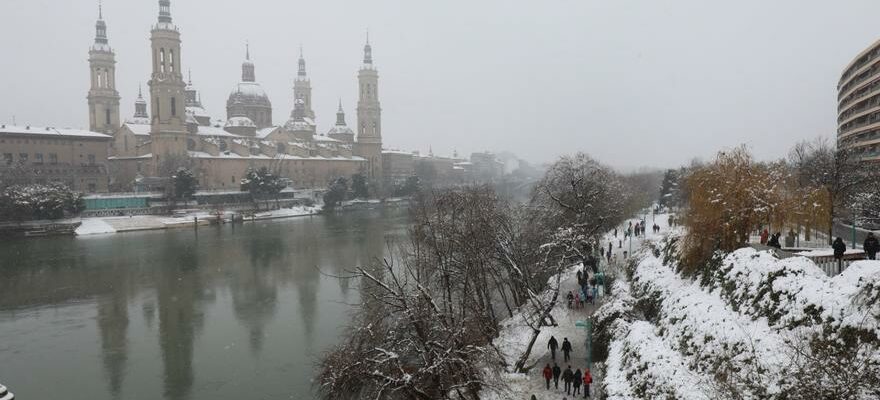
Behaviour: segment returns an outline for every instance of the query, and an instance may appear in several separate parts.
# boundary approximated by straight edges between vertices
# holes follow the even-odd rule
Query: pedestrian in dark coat
[[[530,399],[531,400],[537,400],[536,396],[533,394]]]
[[[571,371],[571,366],[568,366],[562,375],[562,378],[564,382],[565,390],[567,395],[570,395],[573,378],[574,375],[572,369]]]
[[[564,356],[564,361],[567,362],[570,360],[570,353],[572,350],[572,346],[570,342],[565,337],[561,348],[563,352]]]
[[[582,374],[580,369],[577,369],[574,374],[573,379],[573,391],[572,396],[576,396],[580,393],[580,389],[582,382]]]
[[[589,368],[586,368],[584,372],[583,378],[584,388],[584,398],[588,398],[590,395],[590,387],[593,380],[591,374],[589,370]]]
[[[558,390],[558,383],[562,372],[560,367],[556,364],[554,362],[554,365],[552,371],[554,383],[554,388]]]
[[[846,246],[841,237],[837,237],[833,243],[832,246],[834,253],[834,257],[838,262],[838,268],[842,270],[842,260],[846,250]]]
[[[618,230],[616,227],[614,230],[614,237],[617,237],[618,231]]]
[[[555,362],[555,354],[558,347],[558,342],[553,335],[550,339],[548,342],[548,348],[550,349],[552,358]]]
[[[869,232],[863,244],[863,248],[867,255],[869,260],[876,260],[876,255],[880,249],[880,242],[877,238],[873,233],[874,232]]]
[[[546,382],[546,387],[549,391],[550,386],[550,382],[553,377],[553,371],[549,364],[548,362],[542,372],[542,374]]]
[[[768,246],[773,247],[780,249],[781,245],[779,241],[780,234],[778,233],[774,233],[770,238],[767,243]]]

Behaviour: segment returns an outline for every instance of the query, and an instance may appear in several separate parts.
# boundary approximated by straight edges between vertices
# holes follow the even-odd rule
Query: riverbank
[[[139,231],[172,229],[177,228],[192,228],[199,226],[221,223],[244,222],[250,222],[284,218],[290,218],[317,215],[326,212],[321,205],[316,206],[297,206],[246,214],[239,212],[224,212],[219,214],[204,210],[194,211],[185,215],[173,217],[156,215],[148,215],[82,218],[81,224],[75,231],[75,235],[80,236],[100,235]],[[384,201],[378,200],[354,200],[344,202],[332,211],[339,212],[373,209],[389,206],[406,206],[410,200],[406,198],[392,198]]]

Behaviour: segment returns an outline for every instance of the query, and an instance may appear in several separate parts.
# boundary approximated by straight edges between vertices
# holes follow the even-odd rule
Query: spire
[[[103,19],[102,4],[99,0],[99,15],[98,19],[96,23],[96,31],[95,44],[107,44],[108,42],[106,30],[106,24]]]
[[[135,103],[135,111],[134,118],[149,118],[147,112],[147,104],[143,97],[141,85],[139,83],[139,88],[138,97]]]
[[[338,125],[342,126],[346,125],[345,118],[344,109],[343,111],[341,99],[340,97],[339,101],[339,105],[337,113],[337,120],[336,125]]]
[[[371,65],[372,63],[372,50],[369,39],[369,32],[367,29],[366,38],[366,43],[364,47],[364,64]]]
[[[242,65],[242,82],[255,82],[255,68],[253,63],[250,59],[249,44],[250,43],[246,42],[246,59]]]
[[[171,23],[172,21],[170,9],[170,0],[159,0],[159,6],[160,8],[158,20],[161,23]]]
[[[298,77],[305,78],[306,76],[306,66],[303,54],[303,49],[301,44],[300,46],[300,54],[298,62]]]

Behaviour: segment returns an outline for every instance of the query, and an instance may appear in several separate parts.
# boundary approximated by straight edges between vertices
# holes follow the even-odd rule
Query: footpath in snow
[[[561,273],[558,301],[551,314],[559,326],[543,327],[533,347],[526,365],[532,367],[527,375],[508,371],[501,373],[499,387],[486,389],[481,394],[481,399],[490,400],[529,399],[532,394],[539,400],[584,398],[584,386],[578,396],[566,395],[562,378],[557,390],[551,380],[549,391],[542,375],[543,368],[548,364],[553,367],[554,363],[548,345],[550,338],[555,337],[561,348],[557,350],[555,363],[564,371],[570,364],[572,371],[579,369],[583,372],[588,368],[587,339],[586,323],[606,298],[600,295],[593,306],[587,302],[583,308],[568,308],[566,297],[569,291],[576,293],[578,289],[577,271],[584,271],[583,265],[575,265]],[[512,367],[524,352],[532,335],[531,329],[524,321],[522,315],[516,315],[503,321],[500,335],[493,343],[501,352],[507,364]],[[604,249],[612,243],[612,262],[623,262],[624,251],[629,252],[630,246],[629,238],[623,242],[623,232],[628,224],[626,223],[618,229],[617,237],[610,233],[603,238],[602,244]],[[640,247],[643,241],[652,239],[656,236],[651,229],[654,219],[649,215],[646,220],[646,232],[638,237],[633,237],[631,245],[634,250]],[[561,349],[564,338],[568,338],[573,349],[569,363],[564,361]],[[601,378],[591,367],[594,382],[591,386],[591,397],[595,399]],[[658,214],[655,219],[662,232],[667,229],[668,214]],[[607,260],[602,259],[600,266],[600,271],[608,267]],[[550,278],[551,287],[556,284],[556,277]],[[593,273],[587,268],[590,278],[594,277]],[[638,219],[632,219],[633,224]]]

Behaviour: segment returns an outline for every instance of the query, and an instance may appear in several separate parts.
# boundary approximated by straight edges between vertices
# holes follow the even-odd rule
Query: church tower
[[[103,18],[101,6],[99,4],[99,17],[96,23],[96,35],[95,40],[89,51],[89,60],[91,80],[90,90],[87,97],[89,108],[89,125],[91,131],[114,135],[120,126],[120,97],[115,86],[115,54],[108,42],[106,24]]]
[[[303,54],[302,47],[300,47],[300,54],[298,62],[298,71],[294,86],[294,100],[302,100],[305,108],[305,117],[313,121],[314,121],[315,115],[312,106],[312,90],[309,79],[306,72],[306,65]],[[294,117],[292,113],[290,117]]]
[[[366,176],[375,183],[380,183],[382,170],[381,153],[381,109],[378,96],[378,73],[373,64],[372,51],[368,36],[364,49],[364,60],[358,75],[359,85],[359,99],[357,107],[358,124],[357,129],[356,154],[368,160],[365,169]]]
[[[154,174],[159,175],[162,163],[169,158],[185,156],[187,147],[186,139],[185,89],[186,85],[183,78],[180,60],[181,39],[178,29],[172,22],[170,10],[170,0],[159,0],[160,11],[157,24],[153,28],[151,33],[152,53],[152,74],[149,82],[151,102],[151,135]]]

